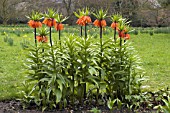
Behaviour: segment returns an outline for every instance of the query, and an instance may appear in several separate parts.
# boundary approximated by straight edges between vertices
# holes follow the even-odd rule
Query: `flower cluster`
[[[79,18],[76,23],[79,25],[84,26],[87,24],[92,22],[90,17],[88,16],[83,16]]]
[[[118,31],[119,37],[120,38],[124,38],[122,39],[126,40],[130,39],[130,35],[129,33],[130,29],[129,28],[129,24],[128,26],[129,22],[128,23],[127,19],[123,19],[121,15],[117,14],[115,14],[111,16],[112,24],[111,23],[111,28],[112,28],[116,31]],[[79,9],[78,11],[79,13],[74,12],[75,16],[79,17],[78,18],[77,22],[75,23],[81,26],[83,26],[87,25],[87,24],[92,22],[91,18],[89,17],[91,16],[87,16],[90,14],[88,9],[87,8],[82,10]],[[93,25],[97,27],[102,28],[106,27],[107,25],[105,18],[107,17],[107,11],[103,11],[102,9],[100,10],[99,11],[95,13],[91,13],[96,17],[96,19],[93,23]]]
[[[49,9],[47,10],[49,11],[44,14],[38,13],[40,12],[31,12],[33,13],[29,16],[27,17],[30,19],[28,23],[28,25],[32,28],[36,28],[34,29],[42,27],[42,23],[43,24],[49,27],[53,27],[54,25],[54,28],[58,31],[63,30],[64,28],[63,24],[61,23],[67,19],[68,18],[63,18],[61,14],[56,13],[53,9]],[[36,35],[36,40],[37,38],[38,42],[46,43],[48,41],[47,38],[47,33],[43,33],[47,31],[46,30],[45,31],[43,27],[41,30],[41,32],[37,37]],[[46,18],[41,22],[40,20],[43,18]]]
[[[40,21],[30,20],[28,23],[30,27],[35,28],[37,28],[42,27],[42,23]]]
[[[78,19],[76,23],[81,26],[85,26],[87,24],[92,22],[90,16],[89,17],[90,13],[90,12],[88,8],[87,8],[80,10],[79,8],[78,13],[74,12],[75,16],[79,18]]]

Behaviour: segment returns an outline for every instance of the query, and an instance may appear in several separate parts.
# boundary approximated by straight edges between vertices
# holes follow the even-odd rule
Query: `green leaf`
[[[58,89],[55,90],[56,99],[56,103],[59,103],[61,101],[62,95],[61,91]]]
[[[63,90],[63,85],[61,80],[57,80],[58,85],[59,83],[59,87],[62,93]]]
[[[97,73],[96,69],[91,66],[90,66],[88,70],[88,72],[92,75],[97,75]]]

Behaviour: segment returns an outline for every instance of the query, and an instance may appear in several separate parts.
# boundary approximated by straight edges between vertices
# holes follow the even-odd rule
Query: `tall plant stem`
[[[85,71],[83,76],[83,80],[84,84],[83,86],[84,90],[84,95],[83,93],[84,96],[84,100],[86,97],[86,87],[85,76],[87,75],[86,72],[86,71]],[[87,65],[87,52],[86,48],[84,48],[85,50],[84,49],[85,53],[84,51],[85,57],[85,62]],[[86,42],[87,38],[85,37],[84,41],[85,39],[85,44],[86,46]],[[85,70],[86,70],[87,70],[87,66],[86,64]],[[85,30],[86,32],[86,28],[85,26]]]
[[[72,62],[71,69],[72,69],[71,72],[72,80],[73,84],[72,89],[73,90],[72,97],[72,105],[74,105],[74,94],[75,86],[74,88],[75,83],[73,82],[75,82],[74,71],[73,73],[74,67],[72,59],[71,61]]]
[[[114,28],[114,39],[116,45],[116,28]]]
[[[122,44],[122,38],[120,36],[120,50],[121,52]]]
[[[80,30],[80,35],[82,38],[82,34],[83,28],[81,25]]]
[[[87,24],[85,24],[85,40],[87,37]]]
[[[61,31],[59,29],[59,38],[60,48],[61,50]]]
[[[103,49],[103,45],[102,42],[103,44],[102,33],[103,35],[102,27],[100,27],[100,68],[102,65],[102,55]],[[100,77],[101,79],[101,71],[99,75]]]
[[[84,92],[83,96],[84,94],[84,100],[86,97],[86,85],[85,78],[86,74],[84,74],[83,79],[84,85],[83,86],[84,90],[83,94]],[[87,33],[87,24],[85,24],[85,44],[86,46]],[[86,54],[86,51],[85,49],[85,53]],[[85,57],[87,56],[85,55]],[[88,58],[86,58],[84,58],[86,59]]]
[[[52,38],[51,34],[52,28],[50,26],[50,44],[52,48]]]
[[[36,35],[36,28],[34,28],[34,33],[35,45],[37,48],[37,44]]]
[[[102,68],[102,57],[103,49],[103,45],[102,42],[103,44],[102,36],[103,32],[102,29],[102,25],[100,28],[100,60],[99,67]],[[99,103],[99,95],[100,85],[98,89],[97,87],[97,100],[96,98],[97,102],[97,106]],[[100,80],[101,78],[102,74],[101,76],[102,72],[101,71],[103,70],[100,70],[99,72],[99,76]]]
[[[38,54],[39,56],[38,51],[37,45],[36,32],[36,28],[34,28],[34,36],[36,49],[37,61],[38,63],[39,61],[39,59]],[[39,91],[41,88],[41,82],[42,81],[38,82]],[[42,94],[40,92],[40,99],[42,99]],[[39,63],[38,65],[37,63],[38,69],[40,69]],[[41,103],[42,105],[42,102]]]
[[[122,37],[120,37],[120,61],[121,59],[120,64],[120,71],[122,68],[121,69],[122,61]]]

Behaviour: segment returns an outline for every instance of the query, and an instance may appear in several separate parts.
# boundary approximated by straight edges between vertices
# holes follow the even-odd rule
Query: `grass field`
[[[24,77],[26,77],[22,74],[23,70],[23,62],[25,59],[25,54],[27,54],[27,51],[23,49],[20,43],[26,40],[31,43],[34,39],[33,38],[32,30],[31,30],[26,27],[14,27],[16,28],[10,27],[0,27],[0,32],[2,32],[2,34],[0,34],[0,84],[0,100],[8,99],[17,98],[20,88],[22,88],[22,82],[24,81]],[[141,34],[140,33],[137,35],[131,35],[131,40],[129,40],[136,49],[138,52],[144,67],[146,74],[145,76],[148,78],[148,81],[144,82],[143,86],[150,86],[145,89],[148,90],[155,91],[170,86],[170,81],[169,83],[170,77],[170,49],[169,51],[170,45],[170,34],[165,34],[163,33],[151,35],[145,33]],[[4,30],[13,40],[13,44],[11,47],[8,42],[4,42],[5,35],[3,34]],[[75,30],[71,31],[70,31],[66,29],[68,34],[68,32],[72,32]],[[109,36],[106,32],[105,37]],[[93,31],[88,31],[92,33],[93,35]],[[55,33],[55,38],[57,34]],[[61,35],[64,36],[64,34]]]

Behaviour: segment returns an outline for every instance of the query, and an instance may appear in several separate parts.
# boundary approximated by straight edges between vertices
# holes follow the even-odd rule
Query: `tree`
[[[55,2],[57,1],[51,0],[1,0],[0,9],[0,18],[3,22],[3,24],[7,24],[7,22],[11,19],[17,19],[21,17],[21,19],[25,18],[25,15],[28,15],[32,10],[39,11],[43,12],[44,11],[49,7],[55,7],[57,3]]]
[[[2,19],[3,23],[3,24],[7,24],[8,20],[11,18],[15,16],[17,11],[16,12],[16,7],[15,6],[19,4],[21,1],[22,0],[1,0],[0,9],[0,18]]]
[[[168,25],[168,24],[170,20],[168,20],[170,16],[169,11],[170,1],[168,0],[147,0],[147,1],[141,12],[142,12],[142,14],[145,18],[146,19],[148,20],[148,25],[153,26],[158,26],[156,27],[163,26]]]

